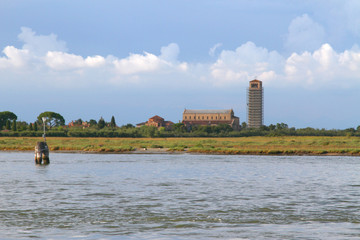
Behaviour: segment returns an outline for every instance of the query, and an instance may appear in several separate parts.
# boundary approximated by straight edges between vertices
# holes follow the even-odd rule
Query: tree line
[[[135,138],[142,137],[236,137],[259,136],[352,136],[360,136],[360,125],[356,128],[350,128],[342,130],[334,129],[329,130],[325,129],[319,129],[310,127],[297,129],[284,123],[271,124],[267,126],[263,126],[259,128],[249,128],[244,121],[241,125],[241,129],[236,131],[232,129],[229,125],[223,124],[215,126],[197,126],[187,127],[182,123],[175,123],[170,130],[163,127],[158,128],[150,126],[146,126],[136,127],[130,124],[118,126],[113,115],[110,122],[106,122],[102,116],[98,121],[92,119],[85,122],[81,119],[72,121],[72,127],[65,126],[65,119],[59,113],[51,112],[44,112],[40,114],[34,122],[30,123],[23,121],[17,121],[17,115],[9,111],[0,112],[0,136],[29,137],[41,137],[45,126],[47,136],[62,137],[131,137]],[[43,123],[43,118],[46,119]]]

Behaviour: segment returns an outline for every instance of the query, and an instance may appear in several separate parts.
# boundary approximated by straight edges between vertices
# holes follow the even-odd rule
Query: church
[[[226,124],[230,126],[235,130],[240,130],[240,122],[239,117],[234,116],[234,112],[232,109],[218,110],[195,110],[185,109],[183,113],[183,117],[182,122],[186,127],[190,127],[196,125],[208,126],[212,126],[222,124]]]

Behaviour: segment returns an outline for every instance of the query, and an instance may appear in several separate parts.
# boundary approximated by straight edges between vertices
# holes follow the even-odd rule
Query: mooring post
[[[44,117],[41,119],[43,120],[44,130],[43,136],[44,140],[43,142],[37,142],[37,144],[35,147],[35,163],[38,164],[48,164],[50,163],[49,156],[49,150],[48,146],[46,142],[46,134],[45,130],[46,130],[45,126],[46,118]]]
[[[37,142],[37,145],[35,147],[35,163],[38,164],[48,164],[50,163],[49,156],[49,149],[46,142]]]

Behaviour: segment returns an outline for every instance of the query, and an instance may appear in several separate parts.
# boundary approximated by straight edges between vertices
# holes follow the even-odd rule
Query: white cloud
[[[63,51],[53,51],[42,49],[43,55],[39,55],[38,51],[28,45],[20,49],[10,46],[5,47],[3,51],[4,56],[0,58],[0,80],[12,74],[14,80],[4,84],[11,84],[24,82],[41,81],[54,83],[65,81],[73,86],[83,86],[90,82],[92,87],[101,85],[107,87],[134,84],[145,87],[164,86],[176,88],[181,87],[192,87],[205,86],[211,88],[232,88],[247,85],[248,81],[256,77],[261,80],[268,86],[284,86],[314,88],[329,87],[334,88],[343,87],[360,86],[360,50],[357,46],[341,52],[334,50],[330,44],[323,44],[317,50],[298,53],[294,52],[288,57],[283,56],[279,53],[256,45],[250,41],[233,50],[222,50],[215,62],[180,62],[178,58],[180,51],[179,46],[175,43],[162,47],[160,55],[146,52],[142,54],[131,54],[123,59],[115,56],[91,56],[85,57]],[[28,37],[22,37],[36,47],[45,39],[51,39],[61,43],[55,37],[44,36],[40,38],[32,31],[22,29],[22,33]],[[59,48],[65,47],[65,43],[59,45]]]
[[[161,56],[160,54],[159,58],[168,62],[176,62],[180,51],[179,47],[176,43],[172,43],[167,46],[162,47],[161,50]]]
[[[64,41],[58,40],[56,35],[55,34],[51,34],[46,36],[42,35],[36,35],[36,33],[31,29],[26,27],[22,27],[21,32],[18,36],[19,39],[23,42],[24,42],[23,49],[29,50],[31,52],[35,55],[39,56],[43,56],[44,55],[49,51],[55,51],[66,52],[67,50],[66,44]]]
[[[136,54],[132,54],[127,58],[122,59],[118,59],[114,61],[114,64],[117,70],[120,74],[124,74],[127,75],[140,73],[145,72],[152,72],[158,70],[164,62],[159,58],[153,54],[145,52],[144,55]]]
[[[360,71],[360,51],[356,47],[351,50],[347,50],[341,53],[337,53],[329,44],[324,44],[317,50],[312,53],[308,52],[305,52],[299,55],[295,53],[288,58],[285,65],[285,76],[288,81],[307,86],[308,87],[348,87],[352,85],[359,85]]]
[[[288,30],[288,34],[285,43],[285,48],[290,52],[295,52],[300,53],[306,51],[313,51],[319,48],[324,42],[325,36],[325,32],[323,27],[319,24],[315,22],[306,14],[305,14],[300,17],[295,18],[290,24]]]
[[[215,44],[211,49],[210,47],[209,54],[212,58],[213,57],[215,56],[215,52],[218,48],[222,46],[222,43],[219,43]]]
[[[253,42],[247,42],[233,51],[226,50],[222,51],[217,61],[210,66],[211,75],[214,79],[214,84],[219,85],[223,85],[228,83],[241,82],[245,82],[256,77],[266,72],[271,71],[275,72],[280,70],[282,65],[284,61],[283,57],[275,51],[269,51],[266,49],[261,47],[257,47]],[[274,76],[273,74],[268,74],[267,77]]]
[[[88,57],[85,59],[81,56],[60,52],[48,51],[45,57],[45,61],[46,65],[55,70],[68,70],[81,68],[94,67],[98,67],[104,64],[105,64],[105,59],[101,56]]]
[[[178,45],[174,43],[172,43],[167,46],[161,47],[161,54],[158,56],[150,53],[144,52],[144,54],[130,54],[129,57],[121,59],[114,59],[113,63],[116,69],[119,74],[128,75],[144,73],[160,73],[166,71],[176,71],[187,71],[188,67],[187,63],[180,63],[177,59],[178,55],[180,51]]]
[[[276,87],[277,86],[286,87],[323,88],[333,88],[342,87],[347,88],[351,86],[360,86],[360,49],[356,46],[349,50],[342,52],[337,52],[332,48],[330,44],[324,44],[319,48],[313,52],[293,53],[287,59],[274,51],[269,51],[264,48],[258,47],[251,42],[247,42],[234,51],[227,50],[222,52],[216,62],[209,67],[209,77],[205,80],[216,86],[229,87],[244,85],[250,80],[256,77],[265,82],[265,85]]]
[[[18,67],[16,68],[22,67],[26,65],[28,60],[29,60],[29,51],[25,49],[18,49],[12,46],[8,46],[4,48],[3,52],[5,55],[5,57],[1,57],[0,60],[0,68],[5,68]]]

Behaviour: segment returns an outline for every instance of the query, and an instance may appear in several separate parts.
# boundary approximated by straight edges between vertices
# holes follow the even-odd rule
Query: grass
[[[302,155],[306,154],[311,155],[360,155],[360,138],[356,137],[300,137],[285,136],[281,137],[254,137],[232,138],[74,138],[48,137],[47,141],[50,151],[70,151],[115,153],[132,152],[139,149],[158,150],[175,152],[184,152],[218,154],[252,154],[275,155]],[[2,137],[0,140],[0,150],[4,150],[33,151],[37,141],[41,141],[41,138],[23,137]]]

